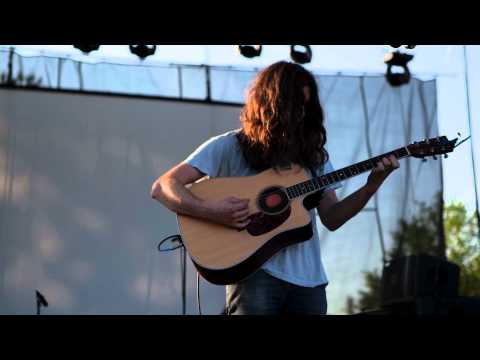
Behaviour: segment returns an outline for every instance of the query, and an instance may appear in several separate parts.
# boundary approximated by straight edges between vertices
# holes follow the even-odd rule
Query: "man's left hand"
[[[367,181],[367,187],[372,193],[376,192],[381,185],[384,181],[392,172],[400,167],[400,165],[397,159],[394,155],[389,155],[391,156],[382,158],[382,161],[377,164],[377,166],[370,174]]]

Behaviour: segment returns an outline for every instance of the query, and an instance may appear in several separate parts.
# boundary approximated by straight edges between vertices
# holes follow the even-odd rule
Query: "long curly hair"
[[[302,66],[291,62],[281,61],[271,65],[259,72],[248,91],[246,103],[241,112],[240,119],[243,128],[238,132],[237,137],[244,156],[250,167],[259,171],[272,167],[276,169],[292,164],[298,164],[305,168],[314,167],[324,164],[328,159],[328,154],[324,147],[327,139],[324,124],[324,113],[319,100],[317,84],[313,75]],[[303,89],[306,85],[310,91],[310,96],[307,103]]]

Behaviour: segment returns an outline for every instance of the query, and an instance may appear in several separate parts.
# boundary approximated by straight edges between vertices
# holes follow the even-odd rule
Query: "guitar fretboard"
[[[395,150],[346,167],[312,179],[286,188],[289,198],[292,199],[298,197],[321,190],[321,189],[333,184],[350,178],[371,170],[375,168],[382,158],[393,154],[398,159],[409,156],[409,153],[406,147],[402,147]]]

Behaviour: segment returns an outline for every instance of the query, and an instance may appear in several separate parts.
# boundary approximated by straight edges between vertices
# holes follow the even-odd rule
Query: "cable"
[[[197,272],[197,297],[198,309],[199,315],[202,315],[201,309],[200,294],[200,277],[198,271]]]
[[[180,254],[180,264],[181,270],[180,268],[181,280],[182,300],[182,315],[186,315],[186,251],[184,245],[181,249]]]
[[[472,136],[471,108],[470,107],[469,85],[468,66],[467,53],[467,49],[466,45],[463,46],[464,60],[465,86],[466,90],[467,104],[467,113],[470,136]],[[479,201],[477,185],[476,169],[474,149],[474,143],[472,137],[471,148],[471,158],[474,184],[475,200],[476,207],[475,214],[477,220],[477,224],[480,224],[480,218]],[[480,232],[478,232],[478,237],[480,241]]]
[[[159,252],[163,252],[172,251],[177,249],[181,247],[183,247],[183,243],[182,239],[180,235],[176,234],[177,235],[172,235],[165,238],[158,244],[157,248]],[[167,248],[163,247],[162,249],[162,245],[171,239],[173,239],[172,242],[178,242],[179,244],[170,248],[166,247]]]

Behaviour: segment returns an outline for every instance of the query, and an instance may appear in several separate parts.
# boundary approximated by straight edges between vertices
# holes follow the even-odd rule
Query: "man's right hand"
[[[219,201],[212,201],[208,203],[209,213],[210,220],[217,223],[238,229],[245,228],[251,220],[248,219],[249,213],[249,199],[241,199],[231,196]]]

